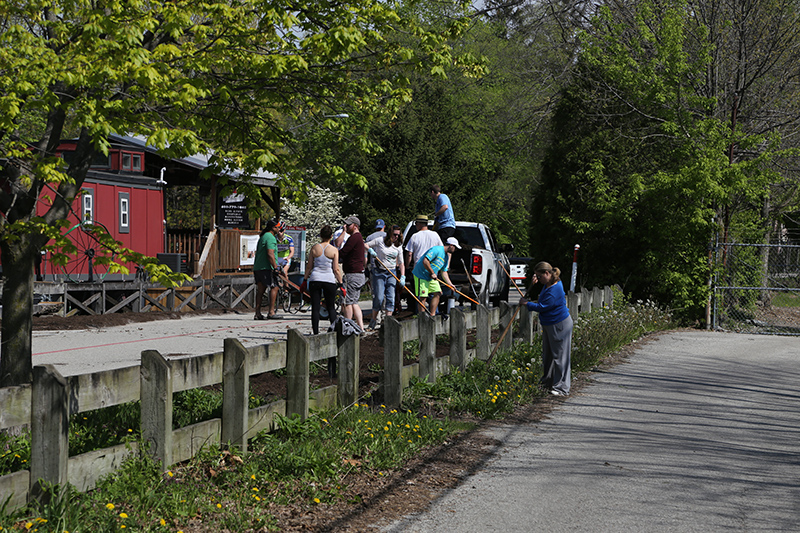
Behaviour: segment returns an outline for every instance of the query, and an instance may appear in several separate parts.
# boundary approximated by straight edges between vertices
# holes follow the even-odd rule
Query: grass
[[[775,295],[771,301],[771,305],[777,307],[800,307],[800,293],[792,292],[783,292]]]
[[[277,505],[298,505],[308,510],[317,505],[346,505],[358,503],[358,496],[347,496],[347,482],[353,474],[380,476],[402,465],[425,448],[438,445],[455,433],[471,427],[462,414],[485,419],[498,418],[545,393],[536,385],[541,374],[541,345],[516,344],[511,351],[498,353],[490,364],[473,360],[466,369],[440,377],[434,385],[415,379],[404,397],[402,409],[372,408],[360,404],[345,410],[314,413],[306,420],[278,416],[274,433],[261,432],[251,440],[246,454],[207,448],[190,461],[165,472],[144,453],[131,455],[116,472],[107,476],[89,493],[79,494],[70,487],[50,487],[46,504],[36,504],[10,513],[0,504],[0,527],[16,531],[65,532],[127,531],[148,532],[177,532],[201,524],[204,531],[278,531],[278,525],[270,509]],[[648,332],[673,327],[670,315],[649,302],[640,302],[598,311],[577,318],[573,338],[573,369],[589,369],[608,354]],[[138,439],[137,405],[129,404],[114,411],[88,413],[75,420],[76,447],[108,446],[102,442]],[[201,390],[182,395],[177,401],[176,416],[182,425],[215,414],[219,404],[218,392]],[[26,436],[10,437],[0,433],[0,474],[27,466]],[[433,412],[445,414],[435,417],[423,414]]]

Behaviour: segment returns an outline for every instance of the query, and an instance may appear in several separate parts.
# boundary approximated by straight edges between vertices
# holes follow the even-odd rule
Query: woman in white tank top
[[[338,261],[339,251],[336,246],[331,245],[332,230],[329,225],[324,225],[320,232],[321,243],[317,244],[311,248],[307,261],[304,280],[308,285],[312,306],[312,328],[313,334],[319,334],[319,325],[321,301],[324,294],[329,319],[332,324],[336,320],[335,303],[336,291],[343,281]]]

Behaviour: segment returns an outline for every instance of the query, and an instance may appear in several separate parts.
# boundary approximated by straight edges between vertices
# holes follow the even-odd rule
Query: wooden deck
[[[35,282],[34,293],[43,299],[38,305],[40,311],[58,312],[61,316],[71,316],[77,314],[87,314],[94,315],[121,312],[144,312],[157,311],[176,312],[214,308],[237,308],[250,310],[254,309],[255,284],[251,273],[242,273],[241,275],[219,276],[209,280],[197,280],[176,288],[165,288],[156,284],[140,282],[80,283],[61,283]]]

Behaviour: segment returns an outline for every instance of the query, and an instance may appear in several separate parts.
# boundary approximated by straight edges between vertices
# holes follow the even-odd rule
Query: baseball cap
[[[359,218],[353,215],[349,215],[351,216],[346,217],[343,224],[347,225],[354,224],[360,227],[360,222]]]
[[[458,242],[456,238],[452,237],[448,237],[446,241],[446,244],[455,246],[457,249],[461,249],[461,247]]]
[[[377,219],[376,222],[375,229],[381,229],[385,227],[385,221],[382,219]]]

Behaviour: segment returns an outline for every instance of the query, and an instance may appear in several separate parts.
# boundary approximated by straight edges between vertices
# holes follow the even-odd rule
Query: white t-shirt
[[[402,261],[402,247],[395,245],[386,246],[384,241],[385,233],[383,237],[378,237],[371,240],[366,243],[366,246],[375,250],[378,258],[387,269],[392,269],[399,265]],[[383,267],[380,263],[376,262],[376,267],[383,270]]]
[[[443,246],[443,243],[438,233],[431,230],[422,230],[413,234],[406,245],[406,250],[412,254],[412,267],[416,264],[419,259],[431,248],[435,246]]]

